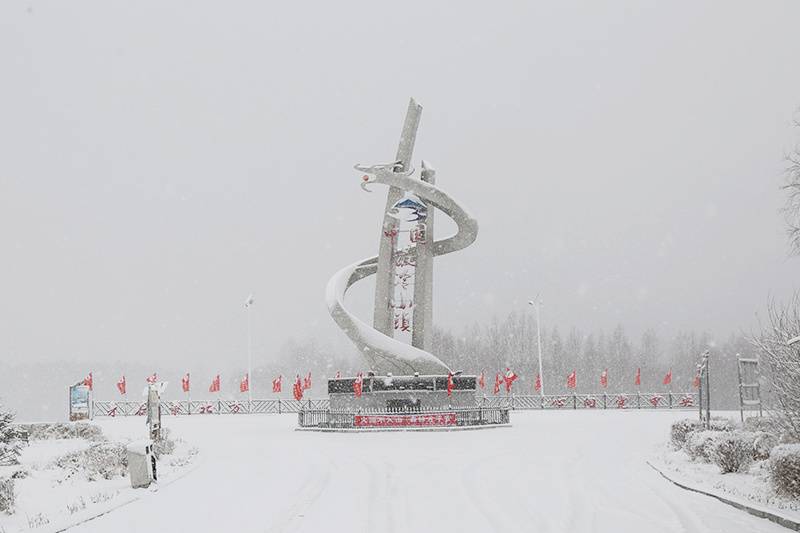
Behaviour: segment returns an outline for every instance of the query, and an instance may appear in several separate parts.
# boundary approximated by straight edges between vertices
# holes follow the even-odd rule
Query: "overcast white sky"
[[[780,213],[783,157],[800,139],[792,124],[800,104],[800,2],[455,2],[434,6],[432,2],[323,2],[123,2],[99,1],[10,1],[0,4],[0,355],[6,361],[114,358],[164,359],[179,367],[221,356],[240,357],[245,348],[244,297],[256,295],[255,342],[258,356],[267,357],[290,336],[342,337],[327,314],[322,295],[329,276],[342,266],[375,253],[385,192],[363,193],[351,165],[392,160],[409,96],[425,106],[414,159],[427,158],[438,168],[437,183],[474,212],[482,228],[475,246],[437,261],[435,321],[450,328],[525,308],[524,301],[541,290],[544,324],[593,329],[625,324],[633,335],[651,325],[666,333],[682,328],[707,329],[719,335],[751,327],[770,294],[781,296],[799,287],[800,259],[788,258]],[[354,306],[369,317],[367,283],[354,294]]]

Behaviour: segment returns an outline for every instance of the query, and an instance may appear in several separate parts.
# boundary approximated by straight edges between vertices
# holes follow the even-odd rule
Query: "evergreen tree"
[[[19,435],[17,430],[13,425],[14,414],[10,412],[4,411],[0,407],[0,465],[7,465],[18,464],[20,453],[20,443],[18,439]]]

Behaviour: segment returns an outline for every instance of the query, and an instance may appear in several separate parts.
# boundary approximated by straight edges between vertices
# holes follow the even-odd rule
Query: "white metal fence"
[[[486,406],[503,406],[515,410],[564,409],[692,409],[698,405],[698,394],[694,392],[667,392],[665,393],[617,393],[585,394],[502,396],[482,397],[479,401],[479,405]]]
[[[478,399],[477,407],[499,407],[514,410],[568,409],[688,409],[697,408],[699,395],[695,392],[668,392],[666,393],[646,393],[535,395],[483,396]],[[328,399],[308,399],[304,400],[282,399],[255,399],[250,402],[246,400],[223,400],[161,401],[162,416],[232,414],[268,414],[297,413],[301,410],[327,410],[331,407]],[[146,401],[119,401],[93,400],[93,416],[144,416],[146,412]]]

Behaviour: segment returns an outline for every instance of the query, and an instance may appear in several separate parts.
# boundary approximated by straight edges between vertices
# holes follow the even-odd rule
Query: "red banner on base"
[[[423,427],[446,426],[452,426],[456,425],[456,413],[441,413],[425,415],[421,414],[415,415],[356,415],[354,423],[355,427]]]

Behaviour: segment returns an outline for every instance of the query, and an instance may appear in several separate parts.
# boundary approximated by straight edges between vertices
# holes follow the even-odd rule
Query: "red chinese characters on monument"
[[[456,425],[456,413],[441,413],[426,415],[422,414],[412,415],[355,415],[355,427],[420,427],[443,426],[452,426]]]

